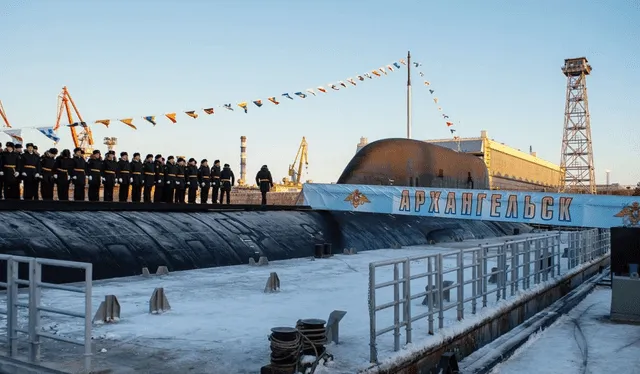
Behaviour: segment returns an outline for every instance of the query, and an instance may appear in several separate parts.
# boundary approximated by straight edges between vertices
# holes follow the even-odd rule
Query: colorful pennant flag
[[[369,73],[365,73],[364,76],[370,79],[374,79],[373,78]]]
[[[96,120],[95,123],[98,124],[102,124],[107,127],[109,127],[111,121],[108,119],[104,119],[102,120]]]
[[[373,74],[378,77],[379,77],[381,76],[379,72],[375,70],[373,70],[372,73]]]
[[[174,113],[166,113],[165,116],[167,118],[173,123],[177,123],[176,116],[177,115],[174,111]]]
[[[242,103],[238,103],[237,105],[244,110],[245,113],[248,113],[247,103],[245,102],[240,102]]]
[[[12,129],[8,130],[3,130],[3,132],[19,143],[21,143],[23,142],[22,133],[22,129]]]
[[[325,93],[328,91],[324,88],[319,86],[318,88],[317,86],[318,91]]]
[[[149,122],[154,126],[156,125],[155,118],[155,116],[147,116],[143,117],[145,120]]]
[[[121,122],[125,124],[134,129],[137,129],[135,125],[133,125],[133,118],[128,118],[124,119],[120,119],[120,123]]]
[[[257,106],[260,107],[263,105],[262,100],[256,100],[252,102]]]
[[[353,78],[349,78],[346,80],[354,86],[356,86],[357,85]]]
[[[451,122],[447,121],[446,124],[448,127],[455,125],[452,123],[454,122]],[[448,116],[447,117],[448,119]]]
[[[226,104],[224,104],[223,107],[231,111],[235,111],[234,110],[230,103]]]
[[[301,92],[296,92],[295,95],[299,96],[299,97],[304,99],[305,97],[306,99],[307,95]]]
[[[400,64],[399,64],[396,62],[394,62],[393,65],[398,69],[400,69],[401,68]]]
[[[45,136],[56,143],[60,142],[60,137],[57,136],[55,131],[54,131],[53,127],[41,127],[36,129]]]
[[[316,96],[316,94],[314,90],[312,89],[307,89],[307,92],[313,95],[314,96]]]
[[[198,117],[198,114],[194,111],[187,111],[184,113],[191,117],[195,119],[199,118]]]
[[[357,78],[358,79],[361,81],[364,81],[365,80],[364,76],[360,75],[358,75]]]
[[[330,89],[331,88],[334,90],[339,91],[340,89],[334,84],[330,85]]]
[[[209,115],[214,114],[214,108],[208,108],[204,109],[204,112]]]
[[[277,105],[279,105],[279,102],[277,101],[275,97],[269,97],[268,100],[274,104]]]
[[[406,61],[404,59],[400,59],[399,61],[401,64],[406,66]]]
[[[281,95],[289,99],[293,100],[293,97],[290,96],[289,93],[285,93]]]
[[[339,81],[338,83],[345,88],[347,88],[347,86],[343,81]]]

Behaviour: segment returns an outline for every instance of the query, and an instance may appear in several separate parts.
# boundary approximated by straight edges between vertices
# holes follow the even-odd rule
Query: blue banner
[[[543,224],[549,225],[606,228],[621,226],[640,226],[640,196],[619,196],[576,194],[558,194],[554,193],[490,190],[472,190],[385,186],[306,183],[303,188],[304,204],[316,210],[328,210],[410,215],[419,216]]]

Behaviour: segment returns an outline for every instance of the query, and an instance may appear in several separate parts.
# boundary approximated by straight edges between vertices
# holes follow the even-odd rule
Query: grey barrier
[[[449,251],[442,253],[401,258],[369,263],[369,293],[368,297],[370,325],[370,363],[378,363],[377,337],[393,331],[394,352],[401,348],[401,329],[404,328],[405,344],[412,343],[412,326],[415,322],[426,318],[430,335],[434,335],[436,317],[438,330],[444,328],[444,312],[455,308],[459,321],[465,318],[465,307],[470,307],[472,316],[480,308],[487,307],[489,295],[495,294],[496,301],[507,298],[507,289],[510,296],[514,296],[520,288],[526,290],[542,282],[548,281],[561,275],[561,258],[566,258],[569,269],[603,256],[609,252],[609,229],[593,229],[568,233],[567,249],[561,253],[561,233],[555,232],[544,235],[533,236],[465,249]],[[378,312],[393,308],[393,323],[381,328],[377,326]],[[376,283],[376,269],[392,267],[393,280]],[[377,290],[393,288],[392,302],[376,303]],[[423,304],[428,310],[415,315],[412,301],[423,297]],[[425,265],[418,274],[411,274],[411,262],[423,261]],[[421,292],[412,293],[411,286],[418,279]],[[453,260],[455,266],[444,266]],[[451,303],[451,293],[455,294],[455,300]],[[469,268],[471,275],[464,275]]]
[[[6,261],[7,269],[7,282],[0,282],[0,287],[6,288],[6,310],[0,310],[0,314],[6,315],[7,321],[7,339],[9,355],[14,359],[18,354],[18,332],[28,335],[29,347],[28,362],[37,364],[40,360],[40,337],[64,342],[76,345],[84,346],[84,369],[87,373],[91,371],[92,343],[92,322],[91,318],[92,310],[91,298],[92,294],[92,263],[86,263],[6,255],[0,255],[0,261]],[[84,319],[84,340],[80,341],[42,331],[41,326],[41,312],[75,317]],[[84,313],[75,312],[41,305],[41,289],[52,289],[85,294]],[[67,268],[83,269],[85,273],[84,287],[80,287],[42,282],[42,265],[49,266]],[[24,308],[28,310],[28,321],[26,330],[18,325],[18,308]],[[27,286],[28,296],[28,303],[21,302],[18,297],[20,285]],[[19,274],[19,263],[28,264],[28,279],[20,279]]]

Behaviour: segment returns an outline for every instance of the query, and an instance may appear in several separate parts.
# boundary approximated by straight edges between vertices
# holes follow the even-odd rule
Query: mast
[[[407,58],[407,67],[408,65],[407,72],[407,138],[411,140],[411,123],[412,121],[411,112],[411,58],[410,51],[408,51]]]

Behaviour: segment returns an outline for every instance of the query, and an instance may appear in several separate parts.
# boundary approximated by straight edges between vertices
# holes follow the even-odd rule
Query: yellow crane
[[[301,190],[303,182],[302,183],[303,165],[305,168],[305,172],[308,168],[308,144],[305,137],[303,137],[295,157],[293,163],[289,165],[288,171],[289,179],[285,177],[282,180],[282,184],[278,184],[274,186],[274,191],[284,191]]]

